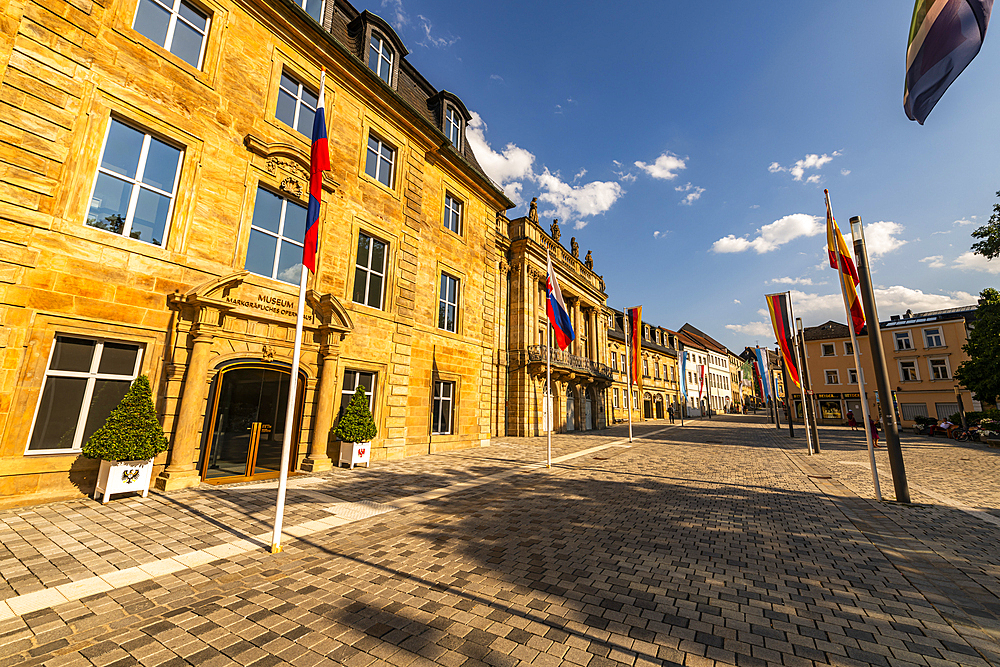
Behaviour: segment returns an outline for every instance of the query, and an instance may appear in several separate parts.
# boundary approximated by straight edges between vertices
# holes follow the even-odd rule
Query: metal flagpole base
[[[272,554],[281,553],[283,552],[283,546],[279,545],[272,544],[270,551]]]

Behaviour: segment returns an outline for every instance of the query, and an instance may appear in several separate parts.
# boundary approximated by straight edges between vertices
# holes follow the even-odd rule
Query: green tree
[[[995,406],[1000,392],[1000,375],[997,371],[1000,366],[1000,292],[992,288],[986,288],[981,293],[974,324],[967,342],[962,348],[971,358],[961,364],[954,374],[955,378],[965,387],[971,391],[976,399],[985,404]]]
[[[1000,256],[1000,203],[994,205],[994,213],[990,218],[988,223],[978,228],[972,232],[972,237],[983,240],[972,245],[971,250],[975,253],[982,255],[988,259],[992,260]],[[998,191],[996,196],[1000,197],[1000,191]]]
[[[144,375],[137,378],[119,404],[111,413],[102,427],[93,433],[83,446],[82,452],[85,457],[110,461],[148,460],[167,449],[167,440],[157,417],[148,378]]]
[[[345,442],[368,442],[377,435],[377,429],[371,412],[368,406],[368,399],[364,388],[359,386],[346,409],[334,431],[334,437]]]

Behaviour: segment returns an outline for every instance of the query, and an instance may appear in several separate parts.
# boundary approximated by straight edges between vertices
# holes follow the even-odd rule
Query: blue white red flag
[[[310,189],[303,254],[303,264],[314,273],[316,269],[316,255],[318,243],[319,221],[322,192],[323,172],[330,169],[330,160],[325,115],[325,68],[322,72],[317,107],[313,125],[310,173]]]
[[[575,334],[571,324],[569,315],[565,305],[557,279],[551,263],[551,258],[547,254],[547,316],[554,330],[556,341],[561,350],[565,350],[571,341],[575,340]]]
[[[762,388],[765,400],[770,398],[770,384],[768,379],[768,370],[765,357],[766,351],[758,347],[754,349],[756,358],[755,362],[757,365],[761,380]]]
[[[994,0],[916,0],[908,40],[904,94],[904,109],[908,118],[922,124],[947,89],[979,53],[985,36]]]

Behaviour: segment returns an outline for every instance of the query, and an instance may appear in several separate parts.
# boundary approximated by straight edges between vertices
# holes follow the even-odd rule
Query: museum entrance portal
[[[248,480],[272,478],[279,475],[287,406],[290,372],[279,367],[264,365],[240,365],[227,368],[220,372],[214,399],[208,454],[205,458],[202,474],[204,481],[211,483],[229,483]],[[296,422],[293,426],[293,442],[297,442],[301,399],[295,409]],[[301,397],[304,381],[300,376],[297,394]],[[296,452],[292,450],[290,460],[294,462]]]

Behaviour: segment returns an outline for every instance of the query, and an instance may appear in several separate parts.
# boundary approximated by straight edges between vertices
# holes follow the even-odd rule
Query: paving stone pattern
[[[821,429],[824,453],[806,457],[803,433],[796,439],[749,416],[691,421],[624,446],[622,427],[592,435],[554,436],[554,457],[610,443],[614,446],[554,466],[518,473],[285,543],[284,554],[258,550],[0,622],[0,665],[374,665],[822,665],[1000,665],[998,538],[995,524],[914,492],[915,507],[874,502],[864,446],[844,429]],[[263,532],[272,520],[274,492],[228,486],[100,504],[81,500],[0,514],[2,598],[87,577],[101,568],[123,568]],[[372,469],[334,471],[319,481],[290,491],[286,526],[321,517],[335,499],[383,503],[507,471],[544,459],[544,439],[504,439],[490,447],[373,465]],[[911,483],[975,508],[1000,508],[987,477],[999,453],[936,441],[930,457],[923,442],[903,442]],[[962,467],[949,474],[949,461],[976,456],[983,489],[963,491]],[[664,425],[636,425],[638,435]]]

